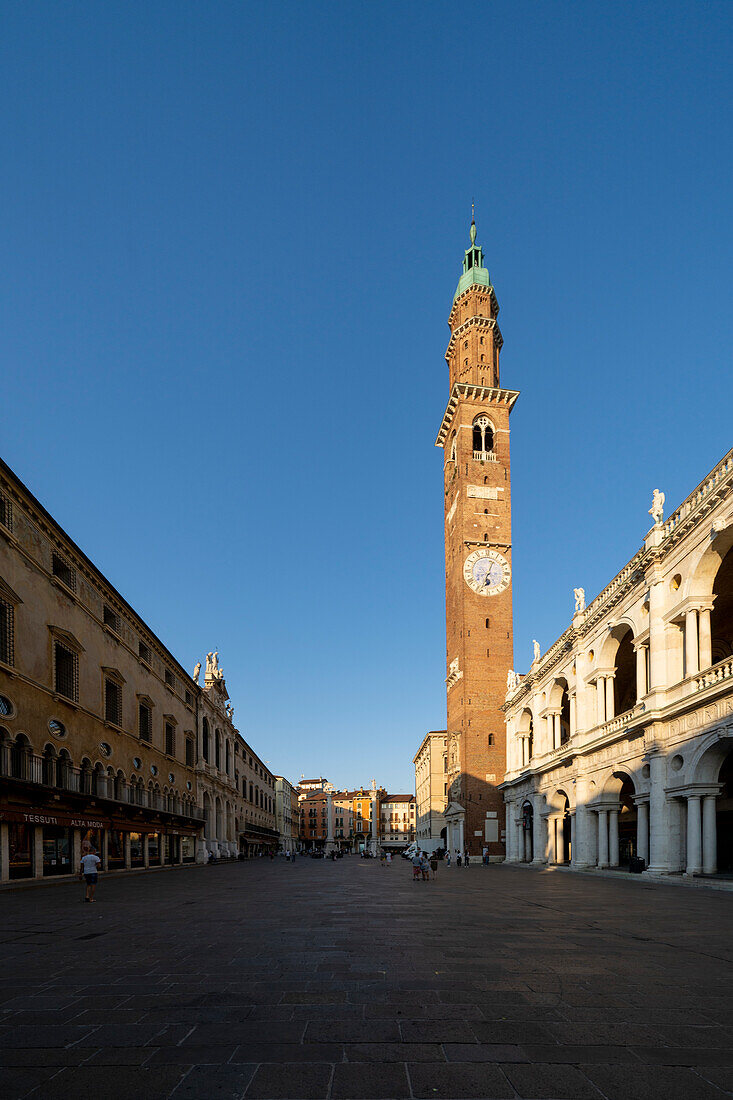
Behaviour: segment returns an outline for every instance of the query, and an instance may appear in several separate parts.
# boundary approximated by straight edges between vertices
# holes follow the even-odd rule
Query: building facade
[[[479,855],[487,848],[491,860],[504,857],[504,805],[499,785],[503,777],[505,757],[505,726],[502,712],[508,671],[512,665],[512,573],[509,417],[519,393],[501,387],[499,361],[503,341],[497,320],[499,307],[472,221],[468,248],[449,317],[451,335],[446,355],[449,371],[450,396],[436,442],[444,451],[448,804],[445,811],[448,847]]]
[[[426,735],[413,759],[415,771],[416,809],[415,828],[416,838],[423,851],[430,852],[447,846],[447,834],[444,813],[447,803],[447,731],[431,731]]]
[[[295,790],[288,780],[281,776],[275,776],[276,829],[279,835],[279,848],[286,853],[295,853],[298,849],[298,842],[299,822],[297,796]]]
[[[656,490],[650,511],[655,522],[637,553],[587,607],[583,590],[575,589],[575,613],[567,630],[543,655],[538,653],[526,676],[509,675],[506,699],[507,773],[502,788],[507,808],[507,858],[510,862],[565,863],[576,869],[627,866],[632,858],[642,859],[649,875],[733,873],[733,454],[731,450],[666,521],[663,517],[663,495]]]
[[[64,876],[77,871],[82,852],[94,848],[111,871],[194,862],[203,822],[196,789],[196,736],[199,689],[167,648],[5,464],[0,462],[0,881]]]
[[[392,794],[386,793],[380,803],[380,823],[379,846],[386,851],[399,851],[403,850],[416,839],[416,805],[415,796],[410,794]]]

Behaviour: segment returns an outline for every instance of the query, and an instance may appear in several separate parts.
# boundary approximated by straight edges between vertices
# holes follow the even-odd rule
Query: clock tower
[[[513,668],[511,519],[509,418],[519,392],[501,388],[499,360],[503,340],[497,320],[499,307],[472,219],[468,249],[448,320],[451,333],[446,355],[449,371],[450,396],[436,442],[444,451],[447,708],[447,847],[480,856],[486,846],[493,860],[504,856],[504,805],[498,786],[504,778],[506,751],[503,706],[507,685],[507,672]]]

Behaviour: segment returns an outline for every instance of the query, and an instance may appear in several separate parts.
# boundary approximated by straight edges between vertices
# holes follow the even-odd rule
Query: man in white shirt
[[[86,891],[85,902],[93,902],[101,861],[96,853],[92,850],[81,857],[79,878],[85,878],[86,884]]]

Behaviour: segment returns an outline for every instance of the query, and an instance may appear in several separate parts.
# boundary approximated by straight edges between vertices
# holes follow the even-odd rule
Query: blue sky
[[[433,445],[447,398],[447,322],[475,197],[478,230],[501,307],[503,384],[523,391],[512,418],[515,665],[526,671],[534,636],[546,648],[570,621],[574,584],[595,595],[642,543],[654,486],[675,506],[731,446],[731,59],[731,3],[226,3],[176,3],[0,4],[0,359],[3,382],[1,454],[188,668],[217,646],[241,730],[278,772],[324,774],[340,785],[379,780],[392,789],[413,787],[412,756],[426,730],[445,726],[442,455]]]

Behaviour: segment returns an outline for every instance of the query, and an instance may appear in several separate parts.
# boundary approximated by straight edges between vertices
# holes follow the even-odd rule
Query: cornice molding
[[[516,391],[499,387],[491,387],[462,383],[455,383],[452,388],[450,396],[435,443],[436,446],[444,446],[447,437],[450,430],[457,407],[462,400],[468,400],[492,406],[505,406],[511,411],[520,394]]]

